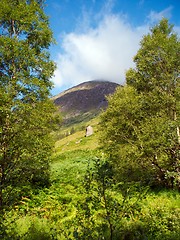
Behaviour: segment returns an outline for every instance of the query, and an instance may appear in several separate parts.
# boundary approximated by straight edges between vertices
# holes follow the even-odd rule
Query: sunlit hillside
[[[106,97],[109,95],[114,93],[116,88],[120,85],[119,84],[111,82],[99,80],[99,81],[95,80],[97,81],[88,81],[73,87],[57,95],[52,98],[56,106],[57,106],[63,117],[63,123],[66,125],[72,125],[76,123],[81,123],[85,121],[87,121],[93,118],[99,114],[102,109],[106,109],[107,105],[107,101]]]

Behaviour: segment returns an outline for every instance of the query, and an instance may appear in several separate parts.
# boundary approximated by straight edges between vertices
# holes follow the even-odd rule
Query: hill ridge
[[[113,94],[116,88],[121,85],[116,83],[102,80],[93,80],[85,82],[79,84],[60,93],[53,97],[52,100],[54,101],[55,105],[59,107],[60,112],[64,115],[64,119],[69,119],[85,114],[93,115],[97,115],[100,111],[101,109],[105,109],[107,107],[107,103],[106,96],[110,94]]]
[[[65,90],[53,96],[51,99],[54,101],[58,98],[62,96],[63,96],[63,95],[76,90],[77,89],[78,89],[81,90],[79,89],[85,90],[83,89],[88,89],[90,88],[89,84],[93,85],[96,84],[96,85],[104,83],[111,83],[119,85],[118,83],[112,82],[105,80],[89,80],[91,81],[86,81],[76,85]]]

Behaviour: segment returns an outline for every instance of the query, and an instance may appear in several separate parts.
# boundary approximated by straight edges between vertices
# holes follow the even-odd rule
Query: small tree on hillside
[[[138,181],[142,180],[151,184],[154,183],[171,187],[179,182],[180,146],[180,135],[179,131],[180,119],[180,60],[179,56],[180,50],[180,43],[177,34],[174,33],[172,27],[166,19],[162,19],[159,24],[152,28],[150,33],[143,38],[141,42],[141,46],[137,54],[134,58],[135,68],[128,71],[126,75],[127,84],[124,88],[119,88],[113,96],[109,98],[109,106],[106,112],[102,114],[101,121],[101,125],[104,129],[104,133],[101,138],[102,145],[117,172],[117,177],[122,180],[128,179],[132,181]]]
[[[52,75],[55,67],[53,62],[50,61],[49,54],[46,50],[53,41],[52,33],[48,25],[48,20],[43,11],[43,1],[31,0],[1,0],[0,3],[0,94],[0,208],[2,209],[4,205],[9,204],[16,198],[22,194],[26,194],[27,185],[37,185],[43,186],[48,184],[49,180],[49,159],[52,148],[52,141],[49,134],[55,122],[53,115],[55,110],[52,103],[49,99],[49,95],[52,85],[49,79]]]

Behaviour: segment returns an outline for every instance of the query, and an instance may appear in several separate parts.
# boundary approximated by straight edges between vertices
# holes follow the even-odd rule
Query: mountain
[[[106,98],[109,94],[113,94],[116,88],[119,84],[111,82],[105,81],[101,81],[93,80],[95,81],[90,81],[82,83],[63,92],[53,97],[52,100],[54,101],[55,105],[59,107],[60,111],[64,117],[64,119],[66,123],[78,121],[84,120],[86,118],[90,118],[96,115],[100,112],[101,109],[105,109],[107,106],[107,102]]]

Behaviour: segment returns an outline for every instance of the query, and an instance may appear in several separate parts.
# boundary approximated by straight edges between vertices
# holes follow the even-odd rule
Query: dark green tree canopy
[[[55,65],[50,59],[48,49],[53,40],[52,32],[49,27],[47,16],[43,13],[43,1],[29,0],[1,0],[0,3],[0,94],[0,208],[4,203],[8,203],[8,196],[19,191],[27,184],[40,185],[46,185],[49,180],[49,159],[52,149],[52,142],[50,134],[55,122],[54,113],[55,109],[49,97],[50,91],[53,83],[49,80],[52,76],[54,71]]]
[[[151,32],[144,37],[141,42],[139,50],[134,58],[134,61],[136,65],[135,69],[130,69],[127,73],[127,84],[135,87],[138,91],[147,92],[155,90],[159,92],[166,91],[164,92],[174,91],[177,80],[179,76],[179,67],[180,63],[179,54],[179,40],[177,35],[173,31],[173,26],[168,24],[168,20],[164,19],[157,25],[151,29]]]
[[[36,1],[28,1],[22,0],[14,1],[2,0],[0,4],[1,9],[0,12],[0,28],[1,36],[0,41],[1,51],[1,61],[0,68],[2,76],[1,87],[5,88],[9,93],[10,89],[7,89],[9,78],[11,78],[11,84],[15,84],[12,86],[13,92],[12,97],[16,95],[17,98],[26,101],[33,97],[38,98],[47,97],[52,84],[49,80],[53,73],[54,69],[54,64],[49,59],[49,53],[45,50],[49,47],[53,40],[51,31],[48,26],[48,20],[40,6]]]
[[[171,187],[179,185],[180,169],[179,171],[180,157],[180,133],[179,131],[180,121],[180,60],[179,56],[180,50],[180,43],[177,34],[173,33],[173,28],[166,19],[162,19],[159,24],[152,28],[150,33],[142,39],[139,50],[134,58],[135,68],[129,70],[126,75],[127,84],[123,87],[118,89],[115,94],[108,99],[109,103],[107,111],[102,114],[101,119],[101,126],[104,130],[101,140],[102,146],[113,165],[119,179],[120,180],[143,181],[150,184],[158,184]]]

